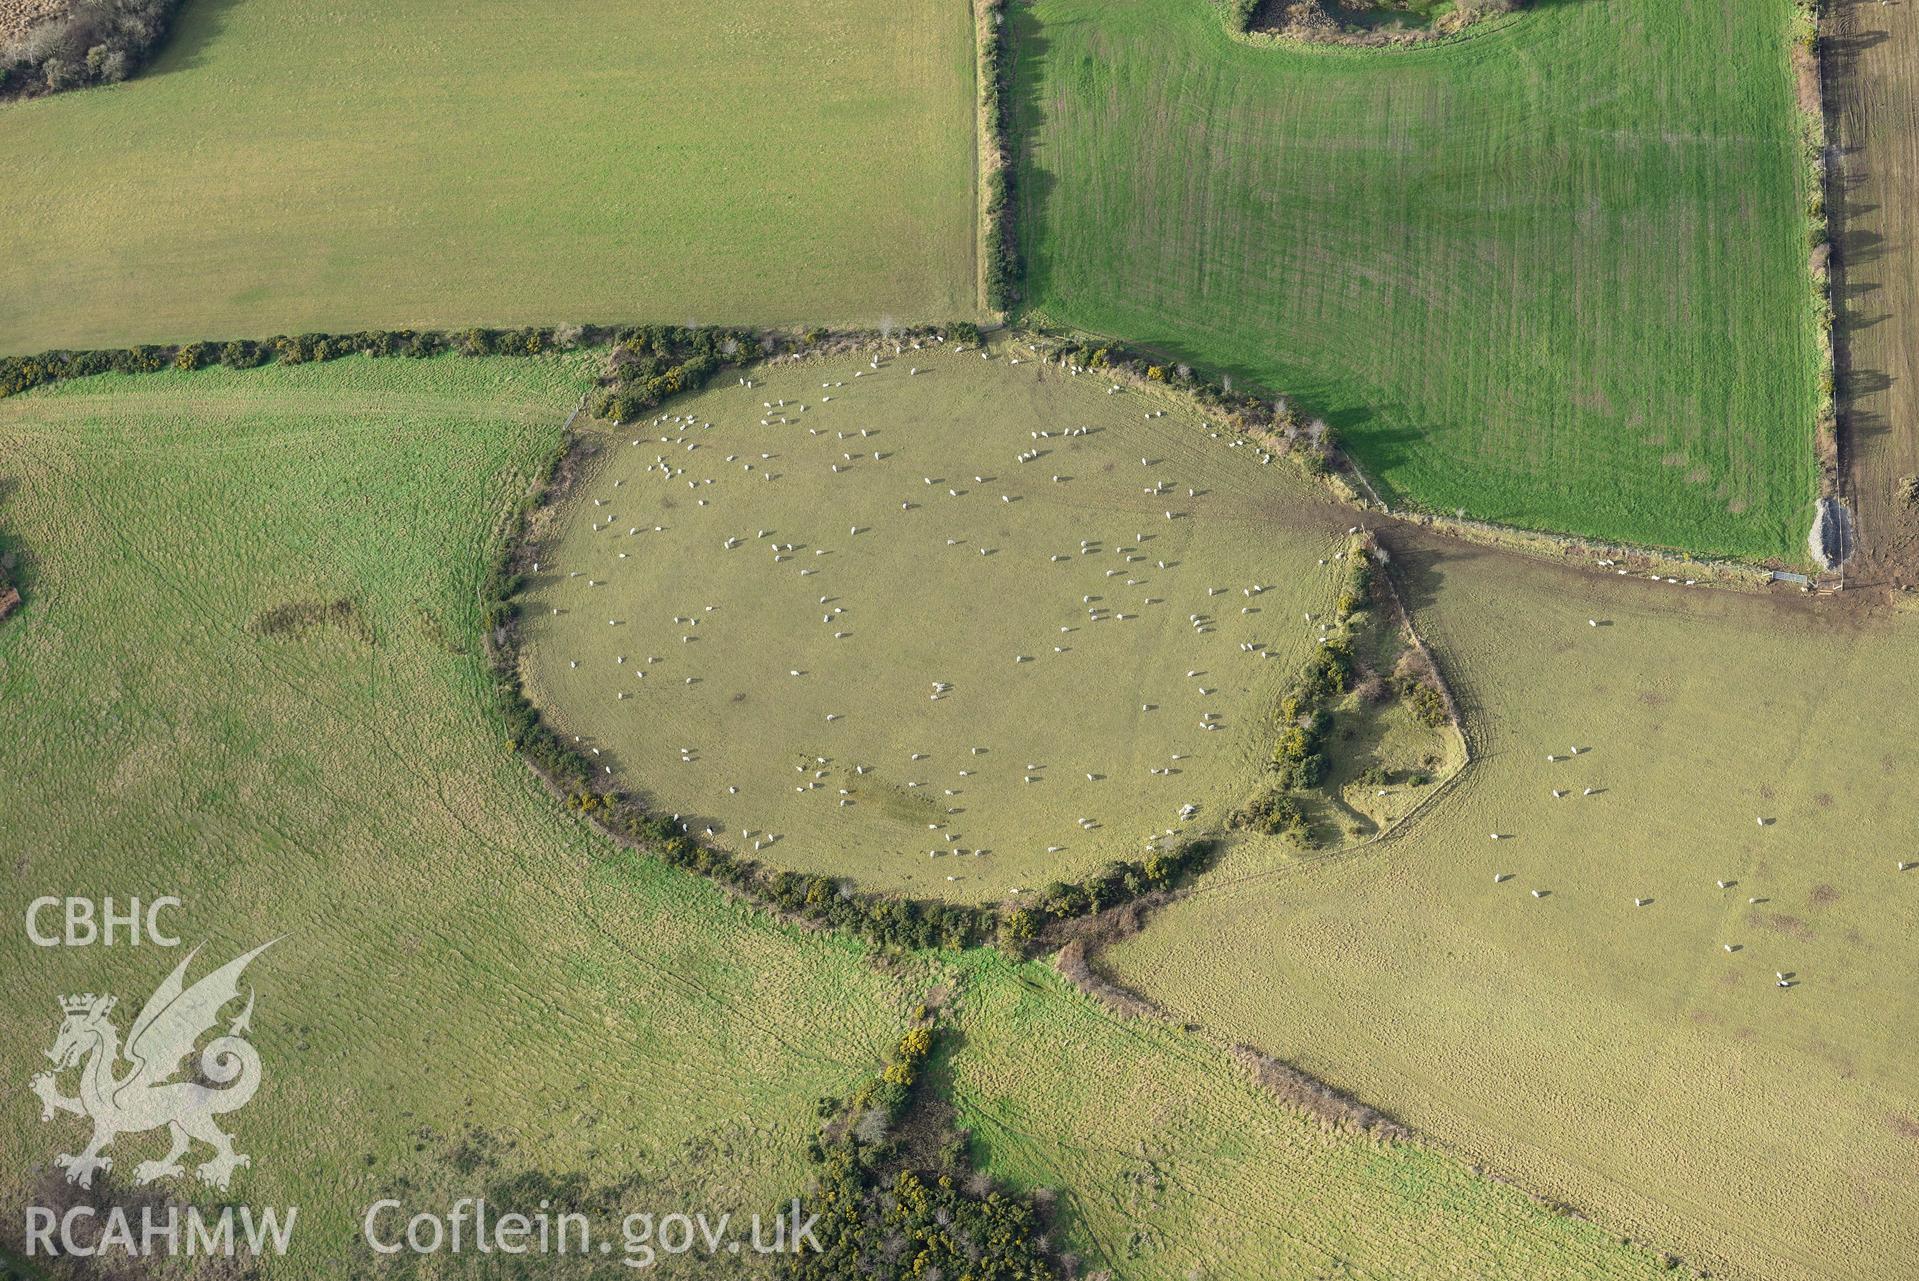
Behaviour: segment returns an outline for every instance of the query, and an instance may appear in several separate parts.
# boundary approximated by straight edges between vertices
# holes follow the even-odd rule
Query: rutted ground
[[[0,353],[328,330],[574,322],[878,323],[884,316],[941,321],[973,315],[976,302],[972,25],[965,5],[916,0],[877,9],[863,0],[817,0],[802,6],[668,0],[615,8],[574,0],[485,8],[441,0],[406,4],[194,0],[151,68],[130,83],[9,106],[1,139]]]
[[[1802,560],[1816,483],[1813,441],[1817,389],[1803,162],[1787,47],[1792,0],[1670,0],[1657,4],[1554,2],[1458,42],[1399,52],[1254,47],[1232,40],[1205,0],[1044,0],[1013,11],[1024,146],[1018,189],[1029,304],[1043,319],[1137,342],[1292,397],[1326,419],[1389,496],[1441,512],[1699,551]]]
[[[0,860],[15,910],[40,893],[184,898],[168,922],[215,963],[278,934],[286,937],[250,969],[265,1087],[231,1125],[254,1160],[230,1194],[253,1203],[302,1206],[295,1254],[276,1275],[335,1276],[353,1259],[358,1210],[406,1174],[419,1197],[443,1204],[516,1178],[576,1173],[649,1208],[765,1209],[801,1187],[815,1099],[863,1080],[897,1032],[909,993],[845,939],[782,930],[692,878],[615,852],[566,817],[501,741],[476,643],[476,600],[497,519],[545,459],[585,381],[577,361],[379,361],[351,358],[321,366],[92,379],[0,401],[0,523],[32,559],[31,603],[0,632],[0,776],[8,780]],[[16,937],[0,954],[7,1029],[0,1077],[24,1087],[58,1028],[60,993],[104,990],[135,1010],[178,956],[148,947],[38,950]],[[75,1117],[46,1125],[20,1089],[0,1125],[0,1194],[14,1207],[85,1134]],[[125,1135],[113,1149],[124,1173],[161,1149],[161,1135]]]
[[[1768,1278],[1898,1276],[1919,1243],[1919,1097],[1906,1062],[1919,1002],[1906,961],[1919,934],[1919,833],[1904,802],[1919,788],[1919,769],[1907,747],[1919,711],[1919,615],[1857,615],[1825,606],[1576,573],[1479,550],[1434,544],[1405,556],[1422,627],[1453,669],[1478,758],[1452,791],[1399,836],[1354,857],[1297,865],[1280,852],[1242,845],[1206,885],[1108,957],[1123,978],[1176,1011],[1281,1056],[1520,1178],[1716,1271]]]
[[[784,867],[850,875],[861,884],[986,902],[1142,853],[1150,836],[1213,828],[1259,784],[1274,741],[1273,709],[1333,603],[1348,514],[1174,397],[1126,390],[1013,355],[910,349],[877,363],[851,356],[755,369],[751,387],[725,386],[668,405],[666,419],[594,436],[600,448],[561,507],[527,594],[524,649],[529,692],[560,729],[602,754],[616,777],[724,846]]]
[[[1858,584],[1919,586],[1919,497],[1909,501],[1899,491],[1904,478],[1919,476],[1919,256],[1913,245],[1919,234],[1919,152],[1919,5],[1840,0],[1834,4],[1827,47],[1828,92],[1834,111],[1837,256],[1843,276],[1836,304],[1838,336],[1849,356],[1850,374],[1845,383],[1847,493],[1858,515],[1858,555],[1846,569]]]

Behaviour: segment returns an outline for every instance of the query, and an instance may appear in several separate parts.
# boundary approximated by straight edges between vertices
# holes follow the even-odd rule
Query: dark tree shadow
[[[1052,46],[1030,0],[1016,0],[1005,9],[1010,83],[1007,93],[1009,143],[1014,153],[1010,160],[1015,186],[1016,224],[1013,232],[1018,254],[1014,291],[1018,303],[1026,304],[1047,293],[1050,265],[1039,249],[1048,208],[1058,184],[1057,176],[1037,165],[1035,145],[1045,118],[1040,89],[1047,73]]]
[[[186,0],[174,20],[172,28],[154,57],[131,79],[139,81],[197,69],[206,64],[208,50],[227,25],[230,15],[245,0]]]
[[[24,543],[11,530],[7,519],[9,502],[19,487],[19,482],[12,477],[0,476],[0,593],[9,587],[18,590],[23,598],[31,597],[35,576],[33,559]]]

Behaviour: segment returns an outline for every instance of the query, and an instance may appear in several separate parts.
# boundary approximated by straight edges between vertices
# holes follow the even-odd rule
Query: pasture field
[[[1833,215],[1839,277],[1835,339],[1850,357],[1850,373],[1842,385],[1848,494],[1857,517],[1858,554],[1846,569],[1854,582],[1919,588],[1919,503],[1908,503],[1898,492],[1905,477],[1919,476],[1919,264],[1912,247],[1919,232],[1919,155],[1913,148],[1919,132],[1919,7],[1862,0],[1834,0],[1825,48],[1836,152]]]
[[[973,40],[966,4],[912,0],[878,9],[860,0],[820,0],[800,6],[666,0],[612,8],[577,0],[486,8],[440,0],[397,6],[365,0],[193,0],[152,67],[128,84],[7,106],[1,136],[0,353],[375,328],[611,322],[817,324],[953,320],[977,314]]]
[[[1387,840],[1348,855],[1301,864],[1281,849],[1241,842],[1203,886],[1106,958],[1119,977],[1175,1012],[1281,1057],[1522,1181],[1723,1276],[1889,1278],[1907,1274],[1919,1242],[1919,1092],[1910,1070],[1910,1031],[1919,1015],[1909,960],[1919,929],[1919,828],[1910,812],[1919,766],[1908,746],[1919,719],[1919,612],[1873,613],[1834,602],[1700,590],[1587,573],[1439,542],[1401,549],[1421,627],[1450,667],[1477,758],[1444,797]]]
[[[1661,5],[1549,0],[1455,40],[1408,51],[1259,47],[1233,40],[1204,0],[1037,0],[1012,11],[1024,150],[1018,188],[1029,306],[1036,319],[1126,339],[1289,397],[1336,428],[1345,446],[1392,501],[1476,518],[1711,553],[1802,562],[1814,495],[1818,357],[1808,262],[1807,187],[1786,39],[1792,0],[1672,0]]]
[[[1148,836],[1214,827],[1258,785],[1276,735],[1275,708],[1337,592],[1340,552],[1351,517],[1280,463],[1268,465],[1172,395],[1125,390],[999,349],[990,360],[948,349],[849,355],[759,367],[749,380],[671,402],[662,418],[588,437],[599,448],[554,512],[524,599],[522,662],[529,694],[556,727],[602,755],[617,779],[724,847],[805,872],[845,873],[863,886],[980,902],[1087,873],[1109,859],[1142,857]]]
[[[181,896],[185,906],[164,919],[189,945],[206,942],[193,976],[268,938],[281,938],[247,973],[259,999],[253,1034],[266,1067],[261,1093],[229,1122],[252,1161],[229,1195],[258,1204],[301,1206],[293,1254],[270,1275],[333,1276],[372,1257],[354,1246],[360,1209],[404,1180],[421,1209],[492,1188],[529,1194],[575,1174],[622,1206],[764,1210],[804,1187],[815,1100],[868,1077],[898,1034],[911,995],[851,941],[779,928],[692,877],[619,852],[568,818],[504,744],[476,643],[478,596],[504,512],[556,446],[562,421],[586,384],[585,359],[369,361],[355,357],[319,366],[95,378],[0,401],[0,525],[32,561],[30,604],[0,632],[1,867],[14,926],[0,955],[9,1104],[0,1118],[0,1193],[12,1207],[60,1185],[50,1160],[85,1140],[79,1118],[43,1124],[25,1087],[60,1023],[60,993],[115,992],[121,1029],[180,956],[151,946],[45,950],[27,945],[17,922],[37,894]],[[119,1175],[162,1150],[160,1134],[118,1140]],[[19,1248],[17,1216],[0,1243]]]
[[[1332,1131],[1275,1101],[1224,1050],[1155,1020],[1120,1019],[1073,990],[1051,969],[980,954],[966,959],[959,1003],[962,1037],[944,1065],[959,1123],[973,1131],[975,1157],[992,1173],[1024,1184],[1062,1188],[1071,1245],[1091,1272],[1106,1269],[1131,1281],[1181,1281],[1193,1277],[1459,1277],[1551,1280],[1669,1276],[1646,1250],[1621,1244],[1601,1228],[1550,1212],[1513,1187],[1475,1176],[1463,1162],[1420,1145],[1385,1143]]]

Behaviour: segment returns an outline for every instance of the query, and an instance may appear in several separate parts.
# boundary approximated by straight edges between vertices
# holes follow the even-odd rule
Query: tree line
[[[0,49],[0,93],[27,96],[124,81],[144,65],[165,39],[183,0],[73,0],[66,13],[34,23]]]

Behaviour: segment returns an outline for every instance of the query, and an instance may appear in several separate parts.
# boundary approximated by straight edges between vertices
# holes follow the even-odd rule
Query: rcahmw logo
[[[134,1168],[133,1183],[143,1185],[186,1177],[184,1158],[196,1142],[212,1150],[193,1170],[200,1183],[225,1192],[236,1170],[252,1164],[215,1120],[247,1105],[262,1080],[259,1054],[248,1039],[255,1000],[249,989],[244,1007],[217,1031],[223,1008],[240,998],[239,979],[248,964],[273,944],[270,940],[186,986],[185,974],[200,948],[194,948],[157,987],[132,1022],[123,1048],[114,1013],[116,997],[91,993],[60,998],[62,1021],[48,1054],[55,1070],[35,1075],[30,1086],[41,1101],[43,1122],[64,1113],[92,1120],[93,1133],[81,1152],[62,1152],[54,1158],[69,1183],[90,1188],[97,1172],[111,1171],[115,1159],[105,1151],[119,1137],[165,1128],[171,1144],[161,1158],[142,1160]],[[239,1235],[235,1235],[235,1206],[209,1216],[195,1207],[144,1207],[138,1230],[124,1208],[78,1205],[58,1214],[50,1207],[28,1207],[27,1254],[180,1253],[230,1254],[242,1246],[284,1252],[298,1208],[277,1211],[238,1207]],[[57,1077],[78,1068],[76,1094],[62,1094]],[[190,1060],[198,1068],[191,1079],[180,1079]]]

